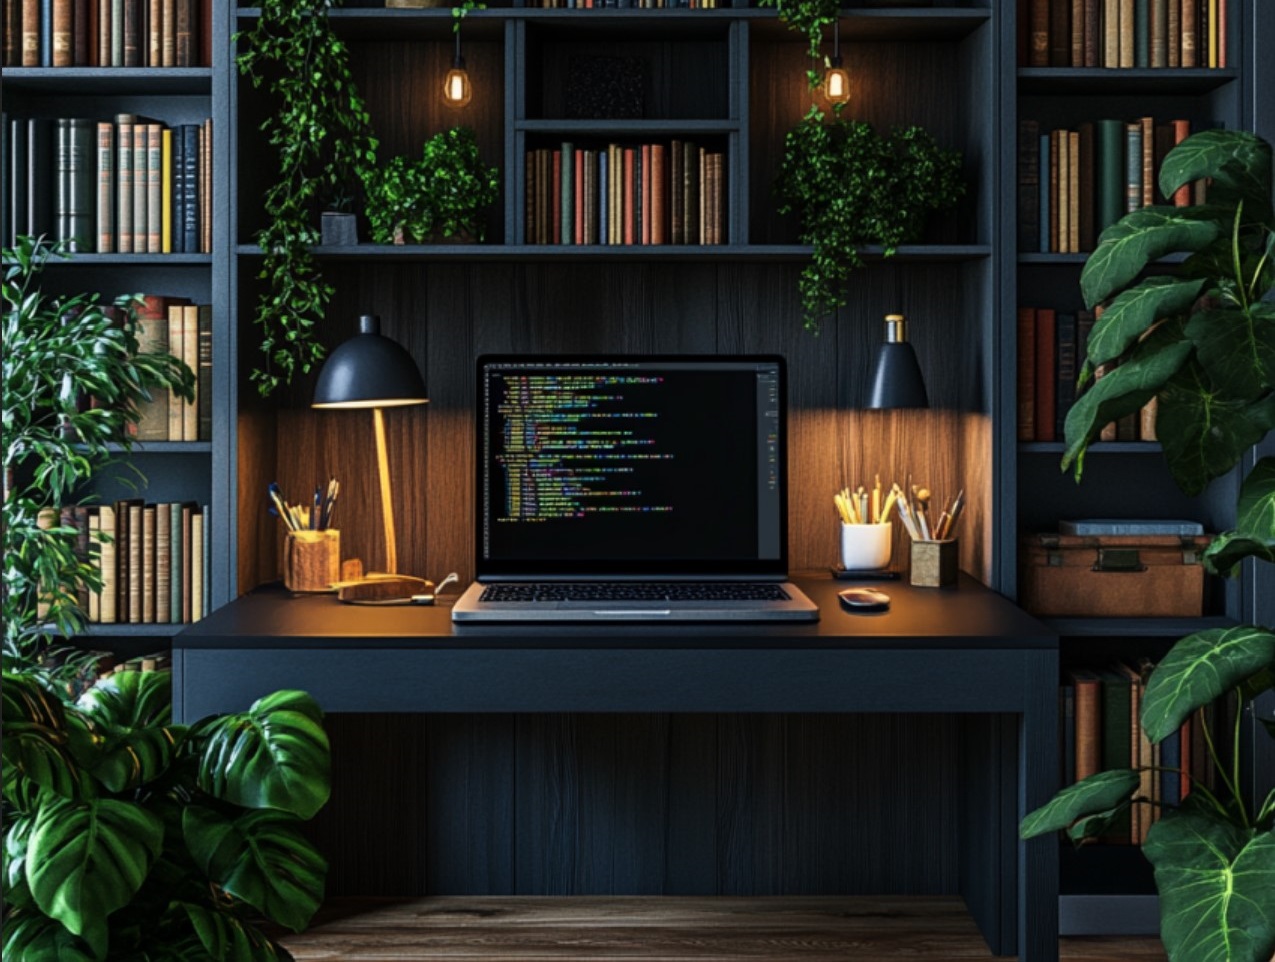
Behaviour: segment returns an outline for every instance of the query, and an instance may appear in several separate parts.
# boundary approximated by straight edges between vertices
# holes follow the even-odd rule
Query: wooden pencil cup
[[[915,540],[911,542],[910,567],[910,583],[915,586],[936,587],[954,586],[957,582],[959,569],[959,540],[953,539],[944,541]]]
[[[295,592],[324,592],[332,590],[330,585],[340,580],[340,543],[339,530],[330,529],[321,531],[303,530],[287,533],[285,541],[284,570],[284,580],[286,588]]]

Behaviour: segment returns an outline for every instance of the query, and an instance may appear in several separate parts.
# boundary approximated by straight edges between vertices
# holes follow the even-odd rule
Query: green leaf
[[[1132,798],[1127,798],[1116,807],[1078,819],[1067,831],[1068,838],[1078,844],[1090,839],[1099,839],[1111,834],[1121,825],[1126,833],[1129,822],[1128,813],[1133,803]]]
[[[0,957],[13,962],[95,962],[104,956],[94,954],[85,942],[75,937],[56,921],[41,915],[24,912],[15,912],[6,916]]]
[[[1104,231],[1096,248],[1087,261],[1081,275],[1081,288],[1087,307],[1092,307],[1127,285],[1153,261],[1169,253],[1200,250],[1214,241],[1222,231],[1212,219],[1210,209],[1151,206],[1130,213]]]
[[[1249,214],[1269,224],[1272,174],[1271,147],[1261,139],[1248,131],[1232,130],[1208,130],[1194,134],[1172,149],[1165,157],[1160,169],[1159,182],[1164,196],[1171,196],[1180,186],[1202,178],[1210,178],[1209,197],[1211,203],[1221,203],[1234,206],[1243,201]]]
[[[1186,334],[1196,345],[1197,358],[1204,369],[1215,392],[1235,399],[1252,400],[1275,388],[1275,304],[1255,304],[1249,309],[1230,308],[1205,311],[1195,314],[1186,325]]]
[[[1142,851],[1153,864],[1161,908],[1161,937],[1170,958],[1206,962],[1269,962],[1275,952],[1275,833],[1255,832],[1198,811],[1169,810],[1151,827]]]
[[[1157,432],[1169,470],[1184,493],[1194,496],[1202,492],[1212,480],[1227,473],[1249,449],[1266,435],[1275,421],[1275,393],[1254,402],[1223,397],[1213,392],[1204,381],[1202,371],[1196,364],[1188,364],[1160,390],[1157,414]]]
[[[120,792],[154,780],[168,768],[184,731],[181,727],[171,726],[171,694],[170,675],[166,672],[124,672],[100,681],[80,698],[78,705],[103,733],[103,748],[100,760],[91,770],[112,792]]]
[[[1097,773],[1061,790],[1045,805],[1028,814],[1021,822],[1019,833],[1021,838],[1027,839],[1051,832],[1066,829],[1080,818],[1109,812],[1125,801],[1140,787],[1140,776],[1136,770],[1122,769]]]
[[[34,906],[34,901],[27,883],[25,870],[27,849],[35,818],[24,816],[14,818],[6,814],[7,823],[5,828],[4,846],[3,899],[6,908],[22,908]]]
[[[210,808],[190,806],[183,815],[183,831],[187,846],[202,871],[228,893],[248,903],[274,921],[298,931],[304,928],[322,901],[327,864],[301,834],[299,820],[290,814],[268,810],[247,812],[231,821]]]
[[[1087,356],[1090,362],[1096,366],[1118,358],[1148,330],[1154,321],[1164,317],[1186,312],[1199,296],[1204,284],[1204,279],[1182,280],[1172,277],[1154,276],[1118,295],[1094,324],[1088,340]]]
[[[214,719],[205,728],[206,741],[199,768],[199,787],[216,797],[248,808],[276,808],[310,819],[327,800],[330,790],[330,754],[327,736],[315,716],[320,712],[308,695],[296,692],[279,692],[255,702],[248,712]]]
[[[1275,457],[1268,456],[1260,459],[1246,478],[1242,486],[1238,503],[1236,529],[1214,540],[1204,552],[1203,559],[1207,569],[1221,575],[1230,575],[1243,559],[1250,556],[1275,563]]]
[[[217,911],[194,904],[183,902],[177,905],[186,915],[206,953],[218,962],[274,962],[289,957],[285,952],[281,952],[275,943],[249,923],[229,913]]]
[[[30,676],[4,673],[2,694],[4,735],[0,750],[6,763],[13,766],[21,776],[61,796],[72,798],[85,794],[85,785],[72,751],[71,734],[64,705]]]
[[[1179,640],[1155,668],[1148,679],[1142,703],[1141,718],[1144,733],[1154,744],[1178,731],[1184,721],[1197,709],[1208,704],[1245,681],[1251,676],[1275,664],[1275,634],[1258,626],[1245,625],[1224,629],[1211,629],[1195,633]]]
[[[139,805],[114,799],[100,799],[81,804],[59,799],[41,807],[29,843],[27,857],[27,881],[39,909],[62,923],[69,931],[82,936],[97,950],[104,947],[106,916],[128,904],[141,885],[162,847],[162,826],[158,818]]]

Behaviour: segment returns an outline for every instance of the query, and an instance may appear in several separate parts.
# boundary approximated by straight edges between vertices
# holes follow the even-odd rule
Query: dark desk
[[[174,638],[174,712],[179,722],[246,707],[256,698],[280,688],[306,689],[328,712],[804,712],[993,713],[1017,716],[1017,757],[990,760],[997,783],[1017,787],[999,792],[1004,809],[992,815],[987,832],[975,832],[961,858],[972,866],[963,895],[995,954],[1006,954],[1016,945],[1020,960],[1051,962],[1057,958],[1057,843],[1052,837],[1019,843],[1015,825],[1024,812],[1046,801],[1057,786],[1057,636],[973,579],[964,578],[958,589],[918,589],[899,582],[884,585],[895,601],[888,613],[850,615],[841,610],[834,594],[843,584],[816,577],[796,580],[821,609],[821,622],[812,625],[584,626],[509,625],[454,628],[447,607],[365,607],[341,605],[329,596],[294,596],[269,588],[241,597]]]

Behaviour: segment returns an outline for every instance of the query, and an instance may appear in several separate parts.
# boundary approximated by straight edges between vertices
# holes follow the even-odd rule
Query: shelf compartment
[[[1210,92],[1238,79],[1239,73],[1235,68],[1037,68],[1018,69],[1018,87],[1020,94],[1069,96],[1095,94],[1106,96],[1119,95],[1195,95]]]
[[[1174,638],[1209,629],[1234,627],[1239,623],[1233,618],[1221,616],[1207,616],[1198,618],[1113,618],[1041,617],[1041,621],[1062,637],[1087,637],[1116,636],[1150,638]]]
[[[160,67],[107,68],[93,67],[5,67],[4,74],[6,88],[24,93],[83,95],[88,88],[95,95],[141,94],[152,95],[211,95],[212,69],[207,67],[182,68]]]
[[[213,259],[211,254],[170,253],[166,254],[108,253],[76,253],[67,258],[52,257],[48,260],[46,266],[51,269],[62,267],[91,266],[95,267],[112,266],[174,267],[195,265],[210,266]]]

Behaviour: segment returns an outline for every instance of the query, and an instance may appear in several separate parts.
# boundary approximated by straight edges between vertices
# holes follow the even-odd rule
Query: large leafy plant
[[[1193,495],[1230,469],[1275,426],[1275,256],[1271,146],[1242,131],[1207,131],[1190,137],[1167,155],[1159,177],[1165,197],[1191,181],[1208,177],[1208,203],[1190,207],[1151,207],[1129,214],[1104,232],[1081,277],[1086,304],[1108,303],[1092,332],[1080,380],[1087,388],[1067,417],[1065,465],[1080,475],[1086,450],[1105,424],[1158,398],[1157,432],[1170,470],[1182,490]],[[1166,810],[1150,830],[1143,851],[1153,865],[1161,902],[1161,936],[1174,962],[1269,962],[1275,952],[1275,787],[1248,799],[1240,763],[1240,726],[1256,698],[1275,689],[1275,632],[1255,624],[1197,632],[1177,642],[1147,680],[1140,722],[1154,744],[1174,734],[1186,719],[1208,704],[1229,697],[1239,702],[1228,766],[1210,738],[1207,749],[1220,789],[1213,793],[1197,780],[1181,806]],[[1076,841],[1095,836],[1131,804],[1142,804],[1137,770],[1102,772],[1065,789],[1022,822],[1023,837],[1065,829]],[[1259,459],[1242,484],[1235,529],[1218,537],[1204,554],[1205,566],[1217,574],[1232,574],[1246,558],[1275,562],[1275,457]],[[1177,272],[1145,274],[1158,258],[1186,255]],[[1115,370],[1094,381],[1096,367],[1113,364]],[[1268,732],[1275,736],[1275,720],[1261,718]]]
[[[169,354],[139,354],[133,297],[120,298],[112,308],[100,303],[97,295],[51,296],[42,289],[42,274],[50,258],[63,253],[62,247],[20,236],[16,245],[3,251],[3,429],[4,475],[0,522],[4,556],[0,608],[4,623],[4,653],[10,665],[38,663],[46,652],[45,633],[49,628],[66,637],[82,629],[84,615],[76,603],[79,588],[101,589],[97,574],[75,551],[75,530],[59,523],[59,509],[82,502],[84,487],[104,465],[132,446],[130,426],[139,420],[138,406],[154,390],[174,390],[187,400],[193,396],[194,373]]]
[[[33,674],[3,676],[4,909],[3,957],[11,962],[169,959],[196,962],[289,959],[289,953],[253,924],[259,916],[297,931],[305,926],[322,899],[326,864],[301,833],[299,826],[324,804],[329,794],[329,747],[319,708],[304,692],[280,692],[257,701],[247,712],[208,719],[189,727],[171,724],[170,680],[167,672],[126,672],[100,682],[73,704],[66,704]]]
[[[482,162],[473,132],[468,127],[456,127],[434,135],[424,145],[421,158],[414,161],[400,155],[381,167],[365,167],[362,176],[367,199],[366,211],[374,240],[381,243],[423,242],[427,240],[467,235],[482,241],[486,232],[482,214],[499,196],[499,170]]]
[[[803,269],[798,282],[806,328],[816,331],[821,318],[845,304],[844,285],[853,270],[864,265],[859,247],[870,244],[881,244],[884,256],[891,256],[899,245],[919,237],[931,213],[953,206],[966,190],[960,174],[961,154],[941,148],[924,129],[913,126],[882,135],[868,123],[835,116],[828,120],[816,106],[786,136],[784,155],[777,187],[781,213],[795,213],[800,219],[800,239],[814,248],[811,260]]]
[[[264,194],[265,225],[255,237],[264,255],[258,278],[269,286],[257,303],[255,321],[261,332],[262,360],[250,377],[264,396],[299,373],[308,373],[324,356],[314,330],[334,292],[331,284],[324,280],[310,248],[320,242],[316,205],[331,198],[348,197],[364,164],[374,164],[376,147],[367,110],[352,78],[347,47],[333,30],[327,13],[339,0],[263,0],[254,27],[235,37],[245,46],[237,59],[238,69],[258,88],[265,87],[275,98],[274,108],[260,125],[268,144],[277,151],[280,173]]]

